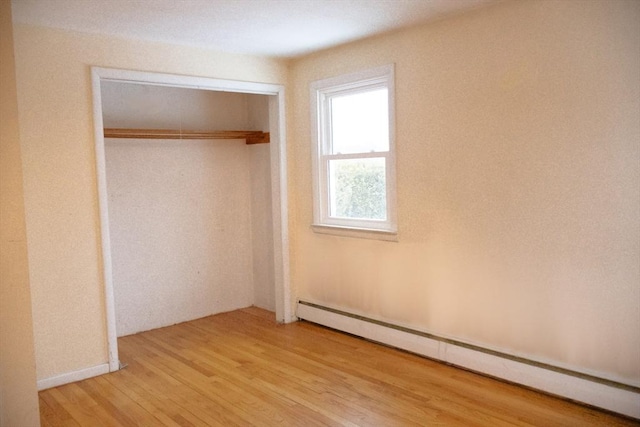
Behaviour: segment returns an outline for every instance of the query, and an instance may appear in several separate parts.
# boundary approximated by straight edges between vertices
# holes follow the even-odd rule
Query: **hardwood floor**
[[[304,322],[287,325],[276,324],[272,313],[256,308],[249,308],[125,337],[119,339],[120,360],[129,367],[114,373],[43,391],[39,394],[42,426],[343,426],[434,426],[438,425],[483,426],[519,425],[550,426],[621,426],[640,425],[630,420],[541,394]]]

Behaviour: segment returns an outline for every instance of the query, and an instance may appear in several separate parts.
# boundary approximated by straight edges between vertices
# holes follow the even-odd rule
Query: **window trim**
[[[317,232],[347,236],[387,240],[397,240],[396,189],[395,132],[395,105],[394,64],[383,66],[320,80],[313,82],[310,87],[311,113],[313,188],[313,203],[314,207],[312,229]],[[388,97],[389,131],[389,150],[384,152],[337,154],[330,154],[330,141],[327,135],[330,130],[330,122],[325,117],[325,113],[331,110],[325,105],[331,97],[340,94],[365,92],[377,88],[387,88]],[[330,160],[368,157],[385,158],[385,172],[387,216],[386,221],[365,219],[336,218],[330,216],[328,164]]]

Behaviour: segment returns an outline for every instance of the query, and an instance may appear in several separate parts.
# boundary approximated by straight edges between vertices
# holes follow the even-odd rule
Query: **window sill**
[[[311,228],[315,233],[333,235],[345,237],[369,239],[396,242],[398,242],[398,233],[390,231],[382,230],[360,228],[333,226],[317,224],[312,224]]]

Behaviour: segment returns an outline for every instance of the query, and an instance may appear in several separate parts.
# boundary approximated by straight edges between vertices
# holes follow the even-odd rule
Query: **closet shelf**
[[[245,139],[247,144],[270,143],[270,136],[269,132],[255,131],[193,131],[162,129],[135,129],[113,128],[104,128],[104,138],[126,138],[149,139]]]

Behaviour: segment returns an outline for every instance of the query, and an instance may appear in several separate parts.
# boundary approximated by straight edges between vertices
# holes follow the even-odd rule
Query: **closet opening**
[[[273,311],[278,322],[294,322],[288,276],[288,244],[284,123],[284,88],[277,85],[97,68],[92,68],[97,175],[99,200],[106,321],[110,372],[119,369],[117,342],[118,337],[254,305]]]

